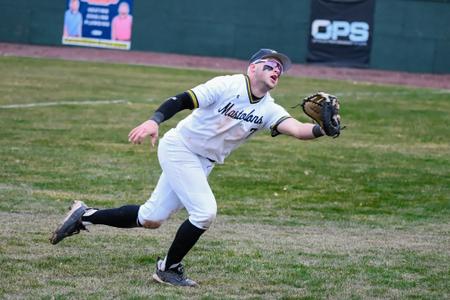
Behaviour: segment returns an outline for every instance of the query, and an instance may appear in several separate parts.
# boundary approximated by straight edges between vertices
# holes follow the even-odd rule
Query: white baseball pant
[[[145,204],[141,205],[138,214],[139,221],[144,227],[151,228],[157,228],[174,213],[184,207],[188,212],[190,222],[195,226],[201,229],[208,229],[211,224],[215,219],[217,211],[217,206],[215,198],[207,180],[207,177],[214,167],[214,163],[205,158],[191,152],[184,144],[179,137],[175,129],[170,129],[159,142],[158,151],[158,158],[163,171],[155,188],[151,196]]]

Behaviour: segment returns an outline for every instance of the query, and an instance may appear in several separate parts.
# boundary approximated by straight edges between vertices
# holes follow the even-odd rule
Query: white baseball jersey
[[[243,74],[232,75],[215,77],[207,82],[199,85],[188,91],[194,103],[195,110],[187,117],[179,122],[176,128],[183,142],[190,151],[219,163],[223,163],[224,159],[235,149],[256,132],[262,129],[269,129],[290,116],[284,108],[274,102],[273,98],[267,93],[262,99],[256,99],[252,96],[249,77]]]

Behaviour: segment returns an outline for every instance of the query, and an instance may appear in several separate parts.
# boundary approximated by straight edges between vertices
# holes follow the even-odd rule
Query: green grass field
[[[229,157],[225,165],[217,166],[209,179],[218,202],[219,214],[214,226],[204,235],[185,260],[187,274],[202,285],[197,289],[185,289],[157,285],[151,279],[156,258],[164,255],[180,222],[187,216],[181,212],[157,230],[134,229],[124,230],[99,225],[53,247],[47,240],[74,198],[82,200],[91,206],[106,208],[127,204],[140,204],[146,200],[156,183],[160,172],[155,150],[148,143],[138,146],[127,143],[128,131],[146,119],[164,99],[194,86],[220,73],[216,72],[112,64],[24,58],[0,57],[0,263],[1,269],[0,298],[59,299],[100,299],[105,298],[146,299],[186,298],[194,299],[449,299],[450,293],[450,91],[445,91],[338,81],[285,77],[272,95],[294,115],[303,121],[310,121],[297,109],[290,108],[302,97],[320,90],[340,96],[343,121],[347,128],[338,139],[323,138],[305,143],[283,136],[271,138],[269,134],[259,134]],[[182,112],[161,126],[161,135],[189,112]]]

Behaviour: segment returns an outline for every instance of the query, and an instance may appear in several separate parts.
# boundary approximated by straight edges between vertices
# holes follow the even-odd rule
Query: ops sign
[[[374,0],[311,0],[311,19],[307,61],[310,62],[335,65],[363,67],[369,65],[373,20]]]
[[[346,21],[318,19],[312,22],[311,27],[311,35],[314,41],[318,43],[326,43],[346,45],[367,45],[369,38],[369,31],[370,27],[367,22],[360,22],[356,21],[352,22]]]

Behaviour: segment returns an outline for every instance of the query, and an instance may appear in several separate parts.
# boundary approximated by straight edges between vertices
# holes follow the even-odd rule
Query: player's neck
[[[268,88],[266,84],[263,82],[255,80],[252,76],[249,76],[250,82],[250,88],[252,95],[256,97],[257,98],[262,98],[269,92],[270,88]]]

